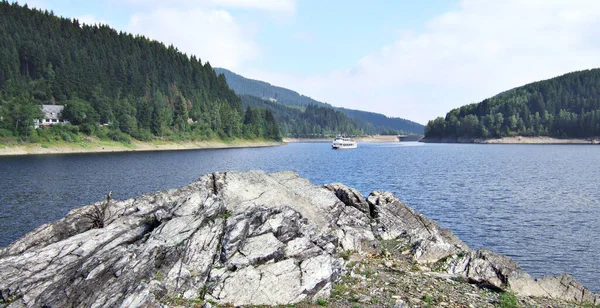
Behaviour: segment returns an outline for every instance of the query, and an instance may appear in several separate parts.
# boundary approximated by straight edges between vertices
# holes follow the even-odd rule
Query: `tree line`
[[[424,133],[424,125],[402,118],[394,117],[388,117],[382,114],[371,112],[350,109],[342,108],[336,108],[360,124],[368,125],[372,125],[375,132],[382,135],[416,134],[421,135]]]
[[[505,92],[476,104],[471,104],[454,109],[447,113],[445,118],[439,117],[429,122],[426,128],[426,137],[440,138],[453,137],[498,138],[508,136],[548,136],[560,138],[584,138],[596,136],[600,136],[600,69],[593,69],[566,74],[552,79],[533,83]]]
[[[66,130],[126,141],[131,136],[142,141],[158,137],[176,139],[252,138],[281,139],[278,124],[272,112],[265,110],[244,110],[240,98],[229,87],[223,75],[217,75],[209,63],[183,53],[173,46],[167,46],[144,37],[117,31],[105,25],[85,25],[76,20],[58,17],[51,11],[42,11],[0,0],[0,137],[10,137],[33,141],[47,136],[50,132],[32,129],[33,119],[42,117],[39,104],[65,104],[64,117],[77,127]],[[60,132],[62,128],[54,128],[50,131]]]
[[[241,95],[242,102],[245,106],[270,110],[272,109],[274,116],[278,119],[282,137],[301,138],[327,138],[341,134],[357,136],[375,133],[373,129],[362,127],[355,121],[351,119],[341,112],[330,107],[310,104],[303,108],[287,106],[276,102],[273,102],[249,95]]]
[[[249,79],[222,68],[215,68],[216,71],[225,75],[228,85],[239,95],[248,95],[266,100],[272,99],[280,105],[299,108],[303,110],[310,105],[328,108],[342,113],[350,119],[344,121],[354,122],[358,128],[368,134],[393,134],[397,132],[400,134],[408,133],[419,134],[423,134],[424,130],[424,126],[420,124],[401,118],[388,117],[382,114],[350,109],[334,107],[332,105],[318,101],[288,89],[275,86],[265,82],[256,80]],[[312,134],[309,128],[305,127],[302,131],[307,134]],[[288,134],[297,134],[294,131],[295,126],[292,126]],[[340,113],[335,113],[338,118]],[[314,130],[319,131],[317,126]]]

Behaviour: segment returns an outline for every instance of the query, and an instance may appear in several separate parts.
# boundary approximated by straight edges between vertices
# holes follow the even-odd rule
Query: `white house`
[[[69,121],[63,119],[62,113],[65,106],[62,105],[39,105],[44,114],[44,118],[40,119],[34,119],[34,128],[36,129],[42,126],[49,126],[59,124],[69,124]]]

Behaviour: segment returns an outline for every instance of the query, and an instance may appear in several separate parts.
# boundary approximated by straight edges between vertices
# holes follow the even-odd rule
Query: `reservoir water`
[[[329,143],[296,143],[281,147],[213,150],[8,157],[0,157],[0,248],[5,246],[44,223],[60,219],[72,208],[102,200],[109,190],[115,199],[124,199],[155,191],[183,186],[204,174],[216,171],[261,169],[267,171],[293,170],[317,185],[339,181],[357,189],[366,195],[375,189],[391,191],[407,204],[451,230],[472,248],[485,247],[512,257],[527,271],[535,277],[565,273],[573,274],[584,286],[600,292],[600,241],[600,146],[582,145],[497,145],[404,143],[374,144],[361,143],[356,150],[332,151]]]

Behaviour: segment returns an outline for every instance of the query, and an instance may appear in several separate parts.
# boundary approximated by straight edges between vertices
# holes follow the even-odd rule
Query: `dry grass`
[[[111,199],[112,192],[109,192],[106,197],[106,201],[99,205],[94,205],[91,211],[83,215],[84,218],[88,219],[92,229],[100,229],[105,227],[105,222],[112,217],[112,215],[109,210]]]

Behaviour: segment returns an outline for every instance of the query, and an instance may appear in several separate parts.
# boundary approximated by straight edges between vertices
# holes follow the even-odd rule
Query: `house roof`
[[[41,105],[41,108],[44,113],[44,118],[47,119],[58,119],[62,116],[62,112],[65,106],[61,105]]]

